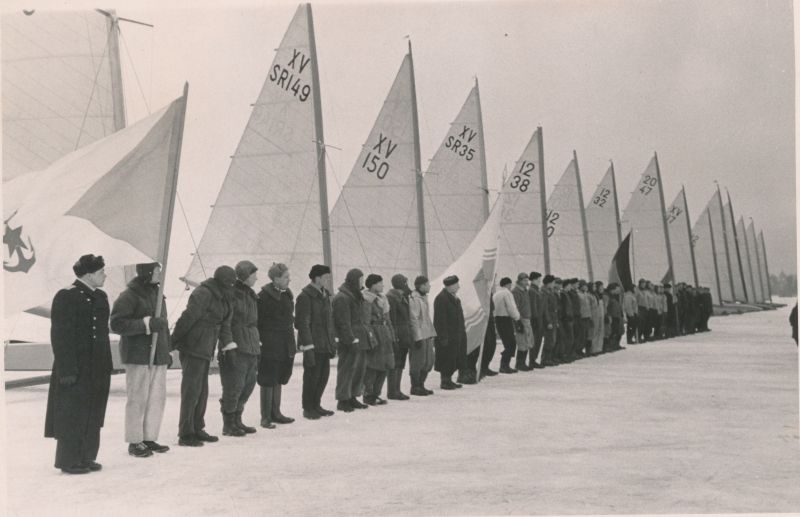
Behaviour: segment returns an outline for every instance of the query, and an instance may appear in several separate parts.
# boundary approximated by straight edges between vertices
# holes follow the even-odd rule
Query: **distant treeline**
[[[771,293],[774,296],[789,297],[797,297],[797,278],[795,274],[787,275],[782,272],[778,275],[770,275],[770,283]]]

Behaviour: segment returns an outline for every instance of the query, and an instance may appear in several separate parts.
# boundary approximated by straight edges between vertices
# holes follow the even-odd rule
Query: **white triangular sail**
[[[753,286],[753,297],[756,303],[761,303],[765,301],[758,257],[754,225],[752,218],[744,233]]]
[[[700,215],[692,229],[692,241],[694,248],[694,254],[697,270],[699,286],[708,287],[711,293],[713,304],[721,305],[720,275],[721,271],[715,252],[714,232],[716,228],[712,228],[711,218],[709,212],[709,206],[707,206]]]
[[[496,274],[497,259],[504,197],[499,196],[489,217],[472,242],[458,259],[452,263],[430,284],[436,293],[443,285],[443,279],[450,275],[457,275],[461,285],[458,295],[461,301],[467,334],[467,353],[471,352],[482,345],[489,320],[491,292]]]
[[[36,10],[29,14],[21,12],[4,14],[2,18],[2,84],[3,182],[28,172],[42,170],[66,154],[113,133],[125,126],[116,26],[110,17],[95,11],[71,11],[51,12]]]
[[[730,203],[726,203],[723,208],[723,213],[726,235],[728,254],[730,258],[732,273],[733,288],[735,301],[748,302],[745,290],[743,267],[739,250],[734,219],[732,209]]]
[[[500,252],[497,269],[499,277],[508,276],[514,278],[520,272],[538,271],[545,274],[548,264],[544,234],[544,213],[546,206],[544,195],[544,179],[541,155],[541,128],[537,128],[511,172],[501,191],[501,195],[504,199],[501,216]]]
[[[593,280],[587,258],[585,231],[583,220],[583,203],[577,159],[572,159],[559,180],[547,200],[547,214],[549,249],[552,269],[558,277],[577,277],[582,279]]]
[[[424,195],[424,210],[426,222],[426,239],[428,243],[428,272],[431,277],[436,276],[462,254],[482,228],[488,215],[488,193],[486,184],[485,153],[478,84],[470,92],[458,115],[453,121],[447,134],[431,161],[423,179]]]
[[[419,172],[415,164],[418,151],[414,140],[415,126],[412,58],[409,52],[405,57],[373,127],[331,213],[331,220],[334,272],[337,278],[343,279],[348,270],[359,267],[365,274],[376,273],[388,278],[397,273],[413,278],[422,273],[419,245],[420,240],[416,182]]]
[[[609,168],[586,206],[586,218],[589,235],[590,255],[594,274],[597,279],[608,281],[607,275],[616,251],[621,243],[619,231],[617,198],[613,164]]]
[[[663,211],[660,198],[663,194],[660,190],[661,186],[655,156],[640,178],[621,216],[622,234],[632,232],[632,266],[635,282],[642,278],[655,282],[660,282],[670,267],[665,233]]]
[[[315,113],[321,99],[317,98],[315,51],[313,47],[310,5],[299,6],[280,44],[230,165],[196,254],[185,277],[187,283],[196,284],[211,276],[219,265],[234,265],[243,258],[251,261],[264,273],[274,261],[286,263],[297,279],[303,278],[313,264],[323,262],[322,196],[328,195],[320,186],[318,176],[320,133]]]
[[[744,279],[744,283],[746,290],[747,299],[748,303],[755,303],[759,301],[755,293],[754,278],[752,272],[752,267],[750,261],[749,248],[747,240],[746,229],[743,217],[741,216],[737,223],[737,235]]]
[[[680,190],[672,204],[667,208],[666,219],[671,237],[670,241],[673,260],[674,274],[672,280],[676,283],[683,282],[690,285],[695,286],[696,282],[694,270],[694,260],[688,221],[689,215],[684,190]]]

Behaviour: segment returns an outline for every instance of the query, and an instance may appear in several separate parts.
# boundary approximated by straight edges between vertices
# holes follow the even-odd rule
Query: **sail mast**
[[[586,218],[584,202],[582,191],[581,178],[576,150],[573,150],[573,159],[575,163],[575,167],[580,210],[582,227],[584,240],[585,254],[587,265],[588,278],[590,282],[594,282],[593,272],[590,249],[590,245],[588,229]]]
[[[424,276],[428,276],[426,229],[424,211],[424,196],[421,163],[420,143],[415,80],[411,41],[408,42],[408,53],[410,64],[410,80],[412,113],[414,164],[416,191],[416,197],[418,217],[420,264],[420,270]]]
[[[161,317],[168,257],[177,187],[178,176],[183,136],[189,85],[187,81],[184,85],[183,95],[178,116],[180,122],[174,126],[173,133],[176,144],[171,150],[169,160],[172,166],[172,174],[169,195],[165,196],[163,209],[162,213],[166,214],[166,222],[161,228],[159,243],[158,257],[161,265],[161,280],[159,284],[154,317]],[[152,336],[149,361],[149,365],[153,367],[158,335],[156,331]]]
[[[685,187],[682,185],[681,191],[683,199],[686,212],[686,222],[690,245],[690,251],[692,266],[695,287],[699,287],[699,279],[697,269],[693,238],[690,223],[690,216],[688,207],[688,203],[685,192]]]
[[[764,259],[764,268],[766,275],[767,287],[767,291],[769,298],[770,303],[772,302],[771,285],[771,280],[769,272],[768,263],[764,238],[763,230],[759,232],[760,242]]]
[[[729,279],[731,291],[732,302],[736,301],[735,285],[734,284],[731,260],[729,250],[727,224],[725,218],[724,207],[722,201],[719,185],[717,183],[717,194],[720,210],[722,225],[722,232]]]
[[[126,126],[126,120],[120,57],[118,33],[119,33],[119,23],[114,11],[110,11],[110,15],[107,17],[108,37],[109,57],[111,81],[111,89],[113,112],[113,119],[114,131],[118,131]]]
[[[728,204],[731,222],[736,253],[736,257],[739,267],[739,272],[742,283],[742,288],[744,292],[744,300],[747,301],[748,297],[747,289],[741,255],[739,247],[739,243],[733,210],[732,204],[729,192],[726,187],[726,195],[728,200]]]
[[[313,102],[314,111],[317,166],[320,213],[323,258],[324,264],[333,267],[331,245],[330,223],[327,190],[327,181],[323,124],[319,75],[317,60],[315,38],[311,4],[306,4],[309,38],[309,49],[311,62]]]
[[[621,245],[622,241],[622,234],[620,216],[616,182],[614,165],[612,160],[610,160],[611,168],[611,174],[613,190],[614,204],[615,216],[618,241],[617,246]]]
[[[713,259],[715,278],[716,278],[718,295],[719,305],[722,307],[723,303],[719,271],[719,264],[718,266],[716,247],[715,241],[713,224],[711,215],[710,210],[707,209],[706,212],[708,220],[710,231],[711,244]]]
[[[543,149],[543,135],[542,126],[537,127],[537,137],[539,164],[540,197],[541,219],[543,247],[545,270],[545,274],[551,273],[547,226],[547,213],[546,188]]]
[[[759,301],[756,298],[755,279],[753,275],[749,241],[748,241],[746,228],[744,225],[744,219],[742,215],[740,219],[743,230],[743,239],[745,251],[745,256],[747,260],[748,270],[748,275],[750,279],[751,283],[751,297],[753,302],[756,303]]]
[[[665,202],[663,188],[663,184],[661,179],[659,162],[658,161],[657,153],[654,152],[654,157],[656,169],[656,173],[659,187],[659,198],[660,202],[663,226],[668,261],[670,280],[674,282],[674,269],[667,221],[666,216]]]
[[[763,302],[766,295],[766,289],[764,285],[764,281],[762,273],[761,260],[760,255],[758,250],[759,246],[757,236],[755,232],[754,222],[751,216],[750,218],[751,223],[750,225],[753,230],[752,232],[753,240],[754,253],[756,260],[757,275],[761,292],[762,299],[761,302]]]
[[[478,80],[476,76],[475,81],[475,87],[477,99],[478,127],[478,135],[480,148],[481,186],[483,193],[483,220],[488,219],[489,213],[488,183],[485,150],[484,130],[483,126],[482,113]]]

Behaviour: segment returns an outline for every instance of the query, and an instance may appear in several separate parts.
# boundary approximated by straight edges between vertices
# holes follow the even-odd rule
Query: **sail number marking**
[[[529,189],[531,182],[531,174],[535,167],[534,162],[522,161],[518,170],[510,180],[509,187],[513,189],[518,190],[521,192],[525,192]]]
[[[656,177],[648,175],[645,175],[638,190],[645,196],[649,195],[657,185],[658,181]]]
[[[596,205],[601,208],[605,206],[608,200],[611,193],[610,189],[606,188],[602,188],[600,192],[594,197],[592,201],[594,205]]]
[[[445,147],[457,155],[464,158],[467,161],[471,161],[474,157],[475,149],[469,145],[477,135],[476,131],[464,125],[462,130],[457,137],[452,135],[448,137],[445,143]]]
[[[290,92],[302,102],[304,102],[309,98],[311,91],[311,86],[301,80],[301,76],[306,67],[310,64],[311,58],[307,56],[302,52],[293,48],[293,56],[284,67],[279,63],[273,65],[272,69],[268,77],[277,86],[285,91]]]
[[[376,174],[377,178],[382,180],[386,177],[390,170],[389,158],[396,148],[398,144],[392,142],[392,140],[381,133],[377,142],[366,155],[362,163],[362,168],[368,172]]]
[[[676,220],[683,212],[679,207],[673,206],[672,206],[669,211],[667,215],[667,222],[670,224]]]
[[[551,209],[547,211],[547,237],[551,237],[554,233],[556,228],[556,222],[560,219],[560,214],[556,211]]]

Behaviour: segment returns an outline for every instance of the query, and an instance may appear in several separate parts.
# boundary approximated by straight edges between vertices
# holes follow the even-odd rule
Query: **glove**
[[[312,368],[316,366],[315,354],[313,350],[308,350],[303,352],[303,368]]]
[[[421,349],[423,345],[423,340],[417,340],[419,341],[415,341],[413,345],[414,349],[417,350]]]
[[[59,379],[59,383],[63,386],[70,386],[74,385],[77,381],[77,376],[75,375],[70,375],[66,376],[61,376]]]
[[[168,323],[166,319],[157,317],[152,317],[149,321],[149,328],[150,332],[160,332],[168,330]]]

